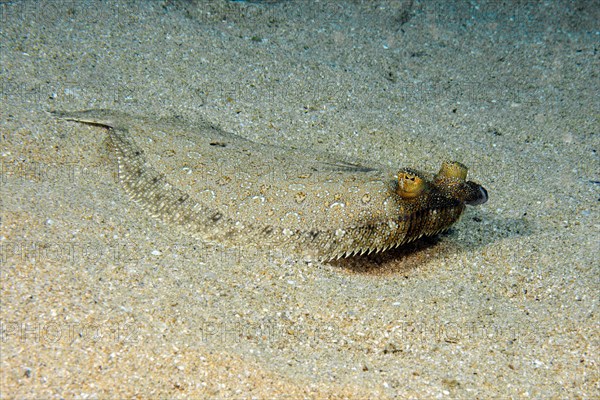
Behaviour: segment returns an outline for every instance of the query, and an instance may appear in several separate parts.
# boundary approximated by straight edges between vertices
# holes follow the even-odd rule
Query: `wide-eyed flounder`
[[[150,214],[204,240],[235,246],[251,245],[293,252],[312,259],[328,260],[358,254],[383,251],[446,230],[459,219],[467,205],[483,204],[488,198],[486,190],[479,184],[466,180],[467,168],[458,162],[444,162],[439,172],[433,175],[406,168],[395,170],[370,167],[309,150],[287,148],[257,143],[224,131],[208,123],[191,126],[176,120],[152,120],[107,110],[54,113],[64,119],[107,128],[111,148],[116,152],[120,182],[131,198]]]

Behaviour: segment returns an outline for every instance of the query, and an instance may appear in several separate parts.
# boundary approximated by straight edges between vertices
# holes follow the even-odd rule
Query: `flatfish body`
[[[191,126],[177,120],[153,120],[106,110],[55,113],[61,118],[106,128],[119,165],[119,181],[130,197],[152,216],[179,227],[202,240],[232,246],[253,246],[298,254],[310,259],[328,260],[368,252],[385,250],[447,229],[458,220],[467,204],[481,204],[487,200],[487,192],[479,185],[466,179],[466,167],[456,162],[445,162],[437,176],[409,169],[394,170],[364,165],[310,150],[286,148],[253,142],[206,123]]]

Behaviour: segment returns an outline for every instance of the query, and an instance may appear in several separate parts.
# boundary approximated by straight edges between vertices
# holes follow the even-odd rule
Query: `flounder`
[[[384,251],[426,236],[432,236],[446,230],[458,220],[467,205],[477,205],[488,201],[487,191],[479,184],[466,180],[467,168],[459,162],[445,161],[436,175],[407,168],[396,170],[368,166],[322,153],[257,143],[224,131],[208,123],[191,126],[176,120],[152,120],[107,110],[54,113],[60,118],[107,128],[110,146],[117,156],[119,181],[127,194],[151,215],[169,224],[176,225],[202,240],[232,246],[255,246],[299,254],[308,259],[329,260],[360,254]]]

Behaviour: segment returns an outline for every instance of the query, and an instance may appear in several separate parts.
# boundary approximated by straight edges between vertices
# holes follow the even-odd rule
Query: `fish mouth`
[[[470,199],[470,200],[465,203],[472,206],[475,206],[483,204],[487,202],[488,200],[488,193],[486,189],[482,186],[479,185],[478,190],[479,188],[479,192],[478,195],[474,199]]]

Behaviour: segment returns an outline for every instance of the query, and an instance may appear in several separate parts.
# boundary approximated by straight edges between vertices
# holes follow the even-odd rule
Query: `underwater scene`
[[[600,257],[600,53],[600,6],[588,1],[507,2],[497,1],[343,0],[110,0],[0,1],[0,398],[301,398],[320,399],[449,398],[596,398],[600,392]]]

